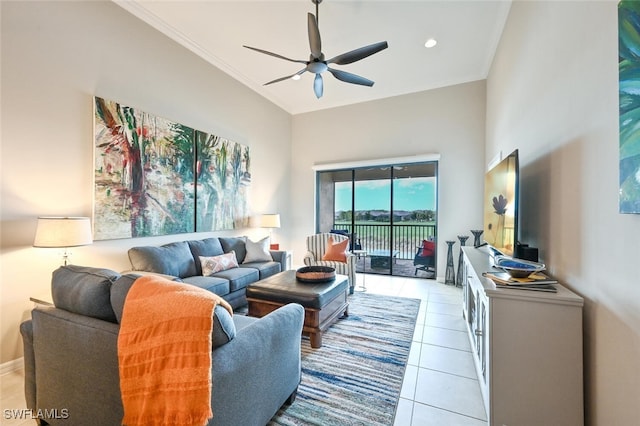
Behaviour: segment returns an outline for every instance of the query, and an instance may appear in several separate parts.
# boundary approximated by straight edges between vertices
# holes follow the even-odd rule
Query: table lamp
[[[272,229],[276,228],[280,228],[281,224],[280,223],[280,214],[262,214],[260,222],[260,226],[263,228],[269,228],[269,235],[271,242],[272,240],[271,235]],[[279,250],[279,244],[270,244],[270,250]]]
[[[68,250],[69,247],[79,246],[93,244],[92,231],[89,217],[39,217],[33,246],[45,248],[64,248],[63,259],[63,265],[67,265],[69,257],[71,254]]]

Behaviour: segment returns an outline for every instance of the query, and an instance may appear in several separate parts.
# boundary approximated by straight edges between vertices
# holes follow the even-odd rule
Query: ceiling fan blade
[[[322,54],[321,43],[321,39],[317,22],[316,17],[312,14],[308,12],[308,33],[310,48],[311,53],[314,58],[320,58]]]
[[[363,77],[354,74],[339,70],[328,68],[328,71],[332,73],[336,79],[349,83],[356,84],[370,87],[374,85],[374,82]]]
[[[343,65],[352,63],[360,60],[376,53],[387,48],[388,46],[387,42],[383,41],[378,43],[372,44],[337,56],[327,61],[327,64],[334,63],[339,65]]]
[[[317,73],[315,77],[314,82],[314,90],[315,94],[318,99],[322,97],[323,93],[323,80],[321,74]]]
[[[264,50],[257,48],[244,45],[242,46],[244,47],[261,53],[272,56],[289,61],[299,63],[307,64],[307,61],[290,59],[281,55]]]
[[[264,86],[268,85],[282,81],[289,79],[297,75],[300,75],[306,71],[306,68],[304,68],[298,72],[294,74],[276,79],[268,82],[264,84]]]

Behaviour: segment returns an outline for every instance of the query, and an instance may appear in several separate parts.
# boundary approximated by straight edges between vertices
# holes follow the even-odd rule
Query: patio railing
[[[432,224],[424,225],[414,224],[408,225],[398,224],[394,224],[392,228],[390,224],[355,224],[354,230],[350,224],[339,224],[334,224],[334,229],[344,230],[351,234],[355,232],[356,242],[359,238],[363,250],[370,252],[377,250],[389,250],[390,233],[392,242],[391,248],[399,252],[397,259],[413,259],[416,253],[417,248],[424,239],[435,239],[436,235],[436,226]]]

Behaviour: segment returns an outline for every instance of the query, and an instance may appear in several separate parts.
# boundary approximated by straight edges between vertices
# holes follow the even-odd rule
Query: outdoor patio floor
[[[399,276],[412,277],[428,279],[435,279],[438,273],[428,273],[423,270],[417,270],[413,263],[413,259],[394,259],[393,265],[393,276]],[[362,257],[356,261],[356,272],[369,274],[390,275],[392,271],[388,268],[371,268],[371,257]]]

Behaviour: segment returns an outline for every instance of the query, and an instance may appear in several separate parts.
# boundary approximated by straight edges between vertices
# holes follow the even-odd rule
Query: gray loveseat
[[[160,274],[178,278],[182,281],[208,290],[222,297],[229,302],[234,309],[247,304],[245,293],[246,286],[261,279],[268,277],[286,269],[286,251],[270,251],[262,256],[255,254],[254,246],[248,247],[251,243],[246,237],[213,237],[200,240],[181,241],[158,246],[150,246],[134,247],[128,250],[129,258],[133,271]],[[209,276],[203,276],[200,257],[219,256],[234,251],[239,267],[216,272]]]
[[[123,417],[119,383],[117,340],[126,294],[139,275],[131,274],[121,275],[111,270],[74,266],[64,266],[53,272],[52,295],[55,307],[37,307],[32,312],[32,319],[22,323],[20,328],[24,343],[25,393],[28,408],[45,416],[44,422],[53,425],[120,425]],[[214,416],[207,425],[231,425],[264,426],[283,404],[292,401],[300,380],[300,341],[304,312],[301,305],[289,304],[260,319],[237,315],[231,316],[221,307],[216,307],[212,339],[212,408]]]

